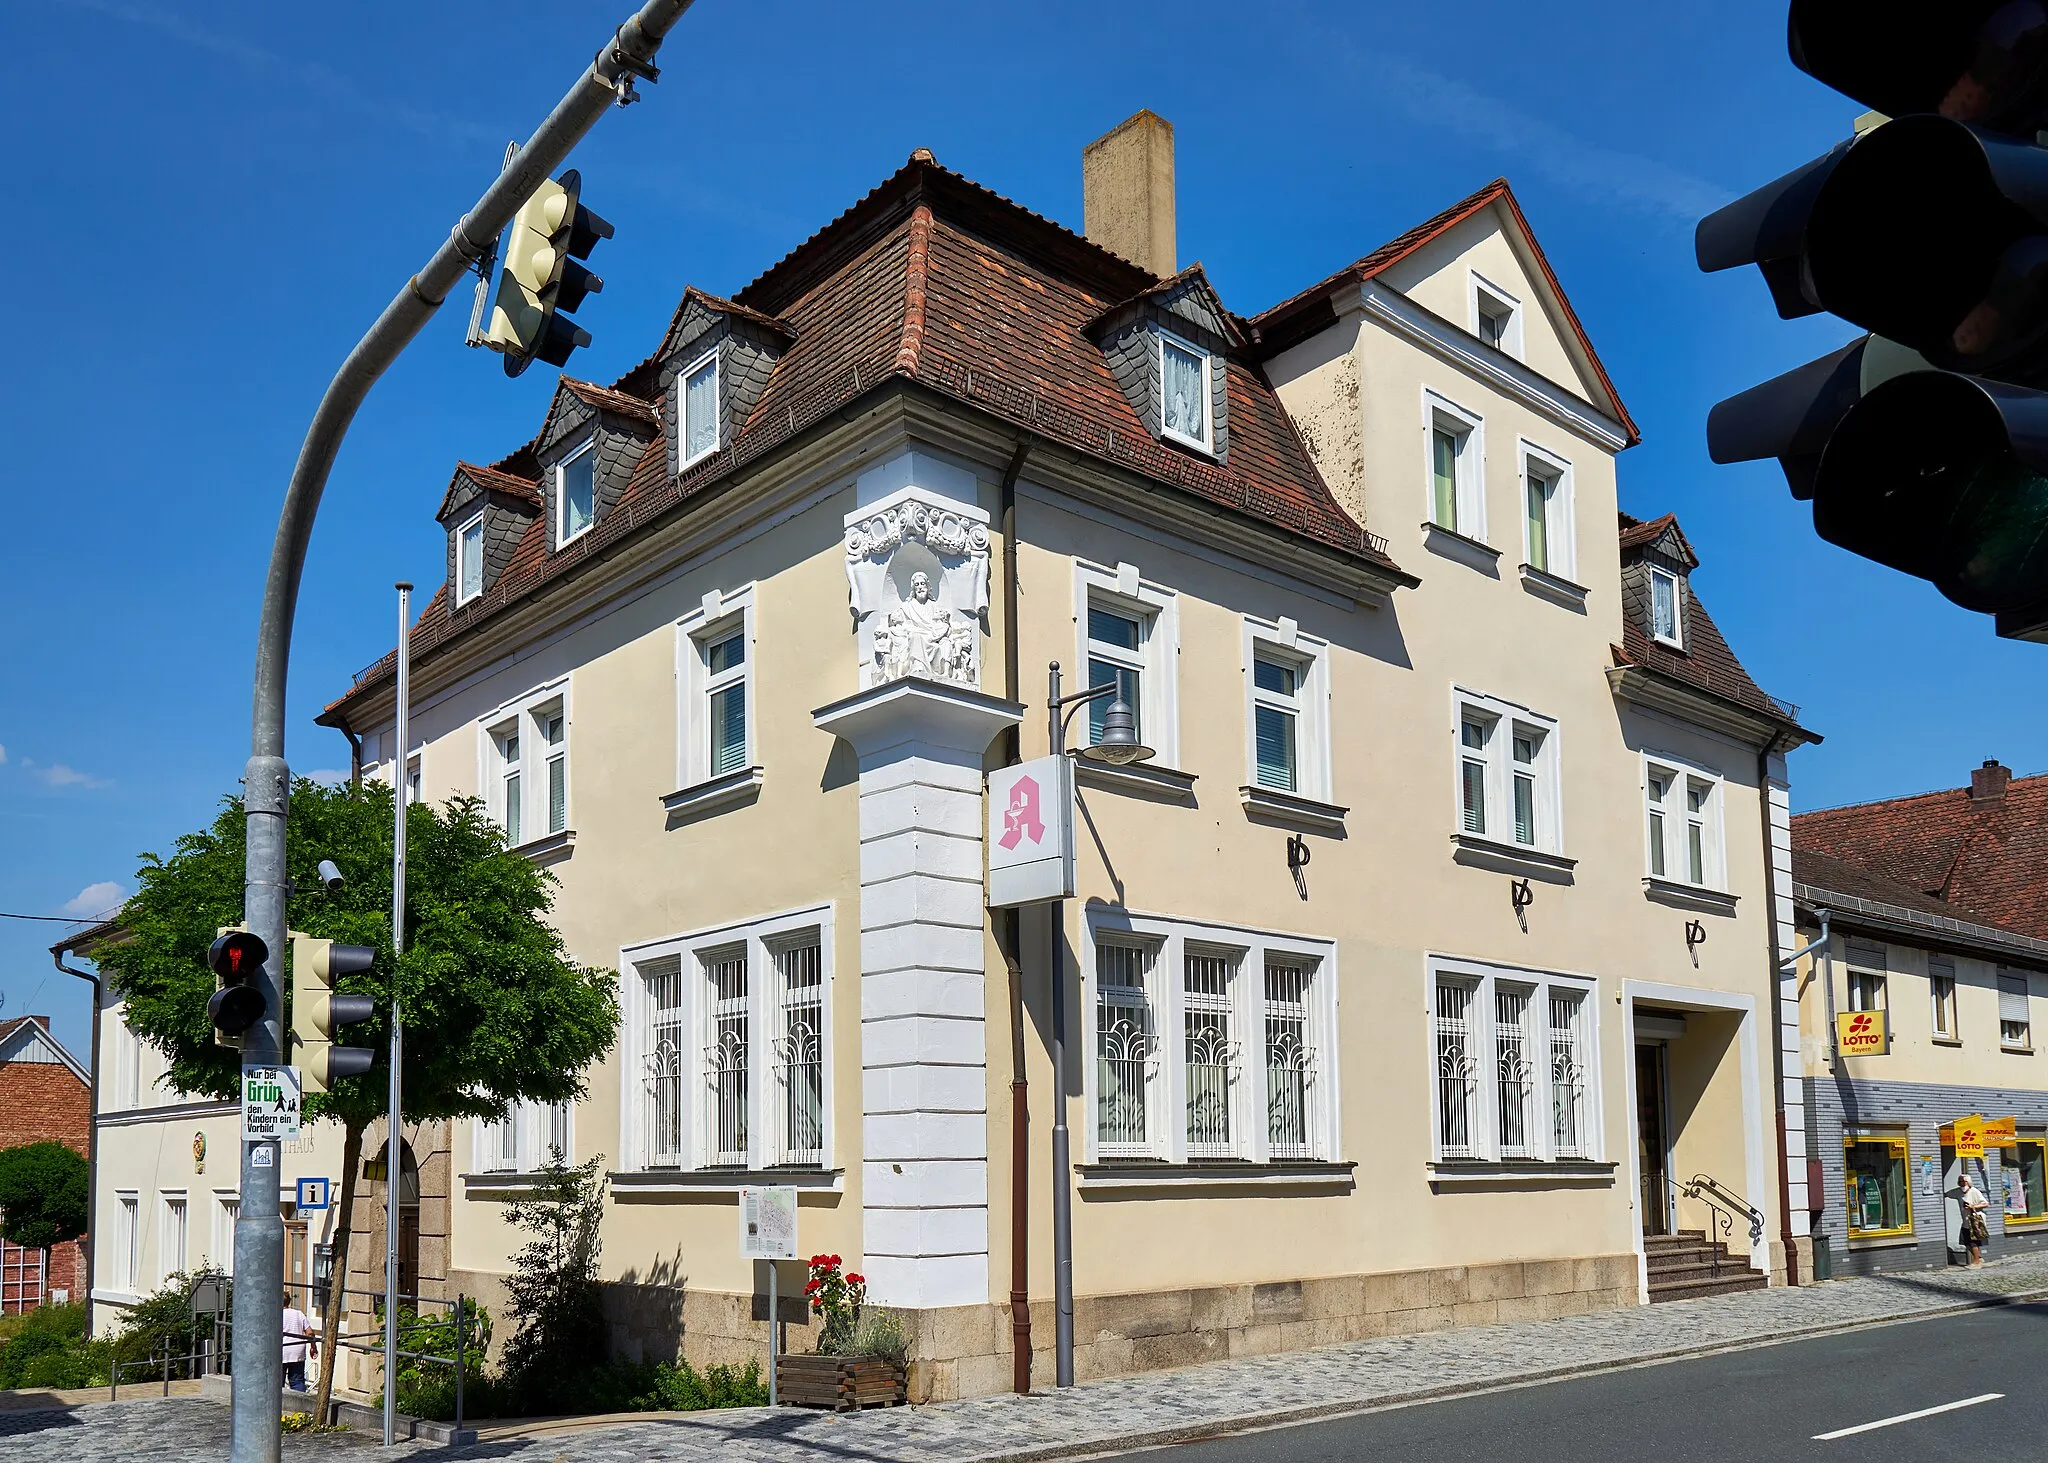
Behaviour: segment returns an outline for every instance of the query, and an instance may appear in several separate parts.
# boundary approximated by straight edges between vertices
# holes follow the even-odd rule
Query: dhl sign
[[[1942,1126],[1938,1132],[1942,1146],[1952,1148],[1959,1158],[1983,1158],[1987,1147],[2016,1147],[2016,1118],[1988,1119],[1980,1115],[1972,1115]]]
[[[1889,1027],[1886,1013],[1870,1011],[1842,1012],[1837,1017],[1837,1044],[1840,1055],[1846,1057],[1879,1056],[1889,1053]]]

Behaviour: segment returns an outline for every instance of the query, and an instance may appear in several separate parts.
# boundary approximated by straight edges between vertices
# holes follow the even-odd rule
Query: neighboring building
[[[1828,1235],[1836,1274],[1924,1267],[1962,1260],[1958,1182],[1966,1166],[1991,1200],[1992,1253],[2048,1247],[2048,1077],[2038,1067],[2033,1001],[2048,995],[2048,926],[2039,897],[2048,868],[2048,776],[2013,780],[2005,767],[1991,761],[1973,772],[1971,787],[1802,814],[1793,820],[1795,890],[1803,945],[1818,938],[1825,917],[1828,941],[1800,963],[1809,1144],[1821,1177],[1815,1193],[1816,1231]],[[1974,1116],[2013,1120],[2013,1139],[1978,1158],[1957,1158],[1951,1124]],[[1845,1057],[1835,1037],[1837,1016],[1868,1013],[1889,1027],[1888,1053]]]
[[[120,991],[109,984],[102,989],[95,1066],[100,1075],[93,1124],[96,1142],[93,1233],[101,1237],[92,1278],[93,1326],[96,1333],[118,1324],[122,1312],[175,1277],[208,1268],[233,1273],[233,1225],[240,1203],[238,1103],[191,1098],[168,1087],[165,1057],[127,1026]],[[341,1131],[332,1124],[312,1124],[281,1148],[279,1181],[286,1236],[284,1278],[308,1300],[325,1291],[327,1247],[334,1211],[302,1216],[296,1212],[296,1182],[301,1176],[338,1178]],[[90,959],[95,949],[122,936],[112,921],[71,936],[54,950]]]
[[[761,1354],[766,1272],[737,1255],[737,1190],[770,1181],[799,1187],[802,1247],[841,1253],[909,1323],[920,1398],[1008,1387],[1020,1291],[1040,1382],[1051,1375],[1049,953],[1057,953],[1070,1053],[1059,1087],[1073,1131],[1077,1364],[1083,1378],[1442,1325],[1573,1313],[1782,1277],[1807,1211],[1797,1025],[1772,976],[1791,932],[1784,754],[1812,736],[1745,674],[1690,584],[1697,559],[1675,521],[1619,517],[1614,460],[1636,433],[1504,181],[1249,321],[1173,257],[1164,124],[1142,118],[1090,152],[1086,240],[941,167],[924,151],[730,301],[688,288],[653,354],[609,387],[562,378],[535,438],[487,466],[459,463],[439,504],[448,557],[413,636],[411,746],[394,746],[393,660],[370,667],[321,719],[359,739],[370,771],[432,799],[475,793],[560,883],[554,916],[576,958],[619,970],[627,1027],[579,1103],[457,1128],[446,1284],[499,1304],[515,1237],[501,1216],[553,1146],[610,1172],[603,1255],[618,1349],[717,1360]],[[1080,765],[1079,896],[1049,918],[985,908],[985,773],[1043,748],[1045,665],[1057,659],[1072,685],[1116,682],[1155,757],[1131,768]],[[1078,743],[1101,735],[1102,703],[1075,718]]]
[[[32,1015],[0,1021],[0,1151],[47,1140],[60,1143],[89,1158],[90,1118],[90,1075],[50,1032],[48,1016]],[[0,1314],[22,1311],[42,1304],[84,1298],[85,1244],[75,1240],[47,1249],[28,1249],[0,1242]]]

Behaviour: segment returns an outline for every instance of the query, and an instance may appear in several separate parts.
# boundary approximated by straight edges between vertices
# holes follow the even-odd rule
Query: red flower
[[[830,1266],[836,1269],[842,1264],[840,1255],[835,1254],[830,1256],[828,1262]]]
[[[846,1278],[849,1283],[853,1285],[865,1285],[864,1277],[857,1273],[851,1273]]]

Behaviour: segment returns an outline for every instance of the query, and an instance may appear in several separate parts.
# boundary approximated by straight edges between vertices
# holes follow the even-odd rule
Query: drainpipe
[[[363,743],[361,737],[352,731],[344,718],[338,717],[331,723],[349,741],[351,751],[350,785],[352,790],[360,790],[363,765]]]
[[[1781,1238],[1788,1287],[1799,1285],[1798,1260],[1790,1207],[1790,1166],[1785,1109],[1783,1031],[1783,1005],[1781,989],[1783,966],[1778,939],[1771,798],[1770,758],[1778,740],[1774,738],[1759,751],[1760,816],[1762,821],[1768,944],[1771,958],[1770,1005],[1772,1020],[1772,1058]]]
[[[1012,1071],[1011,1094],[1011,1301],[1013,1336],[1013,1391],[1024,1396],[1031,1388],[1032,1347],[1028,1273],[1029,1155],[1029,1111],[1025,1034],[1025,1015],[1019,913],[1014,908],[995,911],[995,937],[1006,967],[1010,1008]],[[1016,485],[1030,448],[1030,439],[1020,436],[1001,483],[999,510],[1002,551],[1005,693],[1013,702],[1020,697],[1020,661],[1019,597],[1017,583]],[[1014,727],[1001,738],[1001,753],[1007,766],[1020,760],[1020,736]]]
[[[52,951],[53,961],[59,972],[85,980],[92,985],[91,1070],[89,1087],[88,1162],[88,1223],[85,1248],[86,1265],[85,1292],[86,1313],[85,1336],[90,1340],[93,1334],[93,1296],[96,1274],[98,1214],[96,1200],[99,1171],[97,1134],[101,1068],[101,1030],[102,980],[99,975],[66,965],[63,957],[71,950],[67,944]]]

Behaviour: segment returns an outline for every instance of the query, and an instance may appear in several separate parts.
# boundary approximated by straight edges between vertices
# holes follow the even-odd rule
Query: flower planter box
[[[878,1359],[801,1354],[779,1356],[775,1376],[780,1403],[843,1410],[903,1404],[906,1400],[906,1370],[901,1363]]]

